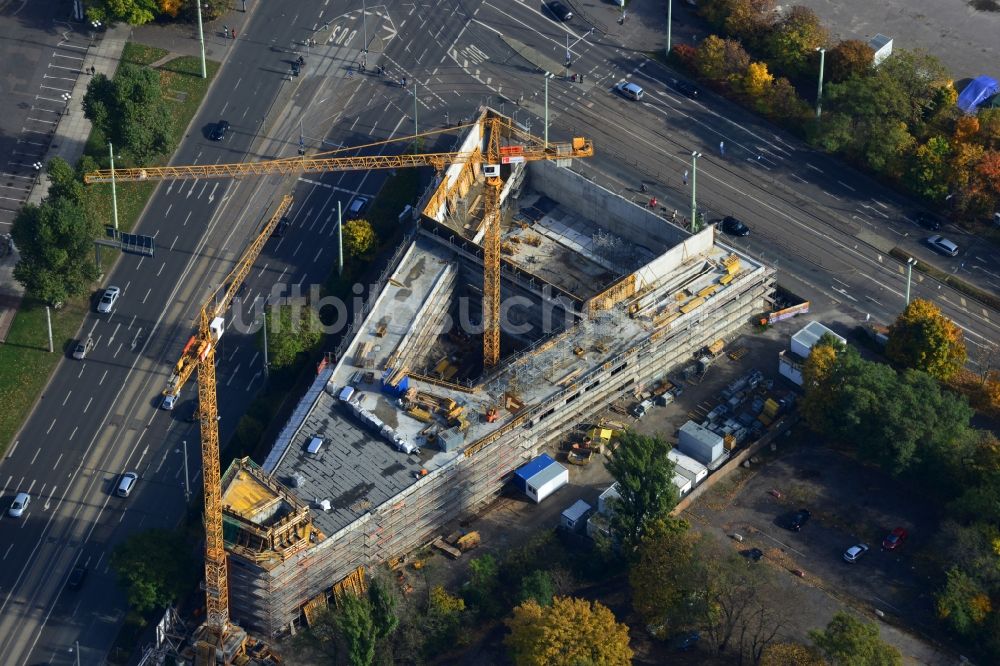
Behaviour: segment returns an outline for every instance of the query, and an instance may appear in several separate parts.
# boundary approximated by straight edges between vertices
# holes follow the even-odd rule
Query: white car
[[[17,494],[8,512],[9,516],[17,518],[22,516],[26,510],[31,500],[30,494],[23,492]]]
[[[171,411],[174,409],[177,399],[177,395],[168,393],[164,396],[160,406],[163,410]]]
[[[950,240],[939,235],[934,235],[926,239],[926,243],[933,249],[942,254],[953,257],[958,255],[959,249],[957,245]]]
[[[106,289],[100,300],[97,307],[97,311],[100,313],[110,313],[119,298],[121,292],[119,288],[115,286],[111,286]]]
[[[865,553],[869,550],[869,545],[862,543],[849,547],[843,556],[844,560],[850,563],[854,563]]]

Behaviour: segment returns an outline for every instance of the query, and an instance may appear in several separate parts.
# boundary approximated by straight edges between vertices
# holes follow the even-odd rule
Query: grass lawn
[[[59,359],[67,353],[84,316],[90,308],[91,294],[71,299],[59,310],[51,310],[55,353],[48,353],[45,305],[27,297],[15,318],[5,344],[0,347],[0,456],[10,445],[14,436],[45,386]],[[165,164],[175,149],[206,93],[220,65],[216,62],[207,62],[208,79],[200,78],[200,61],[196,58],[184,57],[170,61],[159,71],[161,85],[170,106],[175,125],[175,140],[168,153],[156,160],[156,164]],[[125,232],[133,229],[157,184],[148,182],[118,184],[117,195],[119,228]],[[113,218],[110,184],[88,186],[86,204],[110,225]],[[121,61],[144,65],[155,61],[168,54],[164,50],[133,43],[127,43]],[[106,139],[99,130],[93,129],[86,143],[84,153],[92,158],[103,168],[109,167],[109,154]],[[110,271],[118,257],[116,253],[105,247],[102,251],[102,269],[105,274]],[[94,285],[95,292],[101,285]]]

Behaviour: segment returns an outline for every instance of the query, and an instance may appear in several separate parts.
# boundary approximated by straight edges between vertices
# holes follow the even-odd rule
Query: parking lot
[[[906,494],[879,471],[814,443],[811,434],[800,425],[780,440],[778,450],[762,457],[748,469],[740,469],[701,498],[684,514],[699,528],[735,550],[760,549],[764,555],[761,564],[777,569],[780,593],[774,602],[795,608],[789,618],[788,637],[805,641],[808,630],[825,625],[836,611],[846,606],[880,621],[883,637],[897,646],[911,664],[955,663],[955,658],[946,656],[916,637],[933,626],[933,601],[931,585],[918,574],[920,551],[928,545],[933,533],[933,515],[920,499]],[[910,537],[895,551],[882,551],[882,539],[895,527],[905,527]],[[787,529],[790,516],[803,507],[811,511],[811,517],[798,533]],[[850,546],[863,542],[871,548],[852,564],[842,558]],[[738,533],[742,543],[732,537]]]

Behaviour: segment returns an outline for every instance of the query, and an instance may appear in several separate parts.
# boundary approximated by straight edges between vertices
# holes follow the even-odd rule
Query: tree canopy
[[[687,627],[694,621],[688,603],[702,590],[705,582],[702,561],[695,556],[699,538],[697,533],[690,531],[688,522],[680,519],[653,520],[640,542],[636,560],[629,570],[629,577],[633,598],[633,606],[647,624],[661,628],[656,632],[661,637]]]
[[[898,373],[888,365],[865,361],[854,348],[849,348],[838,354],[828,368],[816,369],[819,360],[828,361],[825,352],[809,356],[803,374],[811,380],[804,385],[803,413],[811,427],[840,441],[853,444],[862,456],[878,463],[893,474],[907,472],[924,473],[931,487],[947,487],[947,471],[952,470],[958,453],[969,450],[976,438],[969,426],[972,412],[964,398],[943,390],[931,376],[923,372],[911,370]]]
[[[528,600],[515,608],[512,616],[505,621],[511,632],[505,640],[514,662],[520,666],[577,666],[581,664],[599,664],[603,666],[626,666],[631,663],[633,652],[629,645],[628,627],[617,621],[613,613],[602,604],[578,598],[556,597],[551,606],[543,607],[533,600]]]
[[[292,303],[273,307],[265,314],[265,324],[267,331],[268,360],[270,365],[276,368],[287,367],[294,363],[299,354],[313,350],[323,338],[323,326],[315,309],[303,303]],[[261,346],[263,346],[264,337],[262,332],[259,338]]]
[[[845,612],[838,612],[824,630],[814,630],[810,632],[810,637],[816,646],[830,662],[836,666],[897,666],[903,663],[899,650],[880,639],[878,627],[872,623],[865,623]]]
[[[620,436],[618,446],[611,461],[607,465],[607,469],[617,482],[617,489],[620,496],[613,504],[612,527],[625,545],[631,548],[637,545],[645,530],[647,522],[664,518],[676,504],[679,498],[678,489],[673,485],[674,465],[668,456],[672,446],[662,438],[627,432]]]
[[[962,330],[943,315],[940,310],[933,302],[922,299],[915,299],[909,303],[889,329],[889,339],[886,349],[888,357],[901,367],[921,370],[940,380],[947,380],[956,374],[966,362],[967,356]]]
[[[157,156],[168,149],[173,132],[173,121],[160,84],[159,74],[153,69],[122,63],[111,80],[102,74],[97,74],[90,80],[83,102],[85,116],[100,130],[103,135],[120,149],[125,151],[130,161],[139,164],[148,164]]]
[[[353,257],[360,257],[364,255],[377,245],[378,239],[371,225],[367,220],[361,219],[349,220],[344,224],[342,236],[345,251],[348,256]]]
[[[165,608],[191,589],[197,576],[198,568],[191,549],[178,532],[160,529],[155,529],[133,534],[114,549],[110,562],[127,594],[130,609],[140,613],[155,609]]]
[[[100,236],[102,229],[96,221],[86,215],[78,197],[80,191],[68,166],[62,159],[53,159],[48,168],[53,180],[53,189],[40,205],[27,204],[19,210],[13,222],[11,234],[21,254],[13,275],[30,294],[49,304],[54,304],[86,292],[99,273],[94,260],[94,240]]]

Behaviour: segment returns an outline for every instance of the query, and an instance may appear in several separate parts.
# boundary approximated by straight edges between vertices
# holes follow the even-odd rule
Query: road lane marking
[[[29,464],[32,465],[34,464],[37,458],[41,451],[41,450],[40,446],[36,451]]]
[[[852,192],[855,192],[856,190],[855,188],[847,184],[842,181],[838,180],[838,184]]]
[[[50,433],[56,422],[57,418],[53,418],[53,419],[49,427],[46,432],[46,436]]]
[[[63,453],[60,453],[57,459],[54,464],[52,469],[55,470],[58,466],[63,456]],[[76,430],[74,428],[74,434]],[[69,438],[72,439],[72,436]]]
[[[62,406],[65,406],[68,400],[72,393],[72,389],[70,389],[67,394],[62,404]]]
[[[148,298],[151,292],[151,288],[150,287],[147,291],[146,295],[143,298],[141,302],[144,304]]]
[[[98,384],[102,386],[103,382],[107,375],[108,371],[109,370],[105,370]]]
[[[806,165],[807,167],[816,171],[820,173],[824,173],[822,170],[815,166],[807,162]]]
[[[90,406],[93,399],[93,397],[89,398],[83,410],[83,413],[86,413]]]

